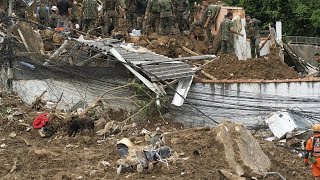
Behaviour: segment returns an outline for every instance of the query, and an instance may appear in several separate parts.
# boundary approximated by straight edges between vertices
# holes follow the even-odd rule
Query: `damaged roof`
[[[192,66],[184,62],[175,60],[171,58],[161,55],[157,54],[146,49],[142,47],[122,42],[118,40],[114,39],[106,38],[107,39],[93,41],[95,40],[73,39],[76,41],[84,45],[88,46],[97,50],[107,55],[112,48],[116,49],[126,61],[133,66],[137,66],[141,68],[145,71],[145,75],[153,82],[164,80],[175,79],[192,76],[196,73]]]

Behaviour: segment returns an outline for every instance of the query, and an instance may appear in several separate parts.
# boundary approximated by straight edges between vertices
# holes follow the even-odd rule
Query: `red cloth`
[[[47,118],[48,113],[45,113],[41,114],[38,116],[37,117],[33,122],[33,126],[35,129],[39,129],[43,127],[43,125],[44,127],[47,121],[48,123],[48,116]]]

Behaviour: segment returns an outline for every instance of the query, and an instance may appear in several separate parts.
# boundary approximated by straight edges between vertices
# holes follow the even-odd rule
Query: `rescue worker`
[[[52,6],[51,11],[49,18],[49,27],[54,29],[55,27],[56,29],[58,19],[58,15],[57,14],[58,8],[56,6]]]
[[[173,4],[171,0],[159,0],[160,16],[160,31],[161,35],[167,35],[171,34],[172,24],[173,26],[173,19],[172,21],[173,15],[173,8],[174,10]]]
[[[188,11],[189,1],[187,0],[175,0],[173,1],[174,3],[175,21],[177,22],[180,33],[184,33],[182,32],[187,29],[187,25],[185,20],[185,16],[187,9]]]
[[[233,29],[233,24],[232,20],[233,18],[233,14],[232,12],[228,12],[224,19],[221,23],[220,25],[221,43],[221,53],[224,53],[229,54],[233,53],[233,38],[232,34],[236,34],[242,36],[242,37],[244,36],[243,34],[238,32]]]
[[[136,9],[137,16],[137,20],[136,18],[137,24],[137,28],[138,30],[142,30],[143,28],[143,21],[146,9],[147,3],[147,1],[145,0],[137,0],[137,11]]]
[[[320,180],[320,124],[316,124],[312,126],[313,132],[313,136],[308,139],[307,142],[306,147],[305,149],[309,152],[305,153],[304,162],[307,166],[309,163],[309,161],[313,164],[311,165],[313,174],[315,180]]]
[[[159,0],[148,0],[145,16],[145,25],[144,30],[145,28],[145,33],[149,34],[150,33],[154,32],[158,33],[159,32],[160,14],[159,4]]]
[[[247,38],[251,39],[250,40],[251,54],[251,58],[255,58],[257,56],[259,59],[260,57],[260,49],[259,45],[260,41],[260,37],[259,26],[258,26],[261,22],[258,20],[254,18],[253,20],[249,14],[247,14],[245,18],[246,18],[246,23],[245,30],[246,28]]]
[[[43,0],[41,0],[40,4],[41,5],[37,7],[35,11],[36,11],[36,17],[39,24],[46,26],[48,26],[49,19],[50,9],[49,7],[45,5],[45,1]],[[39,29],[44,29],[44,27],[40,26],[39,25]]]
[[[85,33],[86,32],[91,29],[94,28],[95,22],[98,16],[98,12],[97,7],[98,5],[96,0],[83,0],[82,15],[82,29]]]
[[[190,32],[193,32],[196,27],[201,27],[205,29],[208,39],[209,42],[213,42],[213,38],[211,30],[213,22],[214,22],[215,18],[215,16],[214,15],[218,13],[214,12],[213,13],[214,7],[214,5],[210,5],[210,8],[207,0],[203,0],[202,3],[201,19],[192,23],[191,26]]]
[[[103,34],[109,36],[107,35],[111,35],[111,31],[117,27],[118,26],[118,22],[119,4],[120,6],[119,0],[105,0],[103,6],[103,17],[105,17],[104,21]]]
[[[131,32],[132,30],[138,28],[136,27],[137,25],[137,16],[136,12],[137,8],[137,0],[125,0],[125,9],[126,19],[128,26],[128,32]]]
[[[71,13],[71,9],[72,7],[69,1],[70,0],[58,0],[57,2],[58,12],[58,16],[59,14],[58,19],[57,28],[62,27],[66,27],[67,29],[69,25],[70,27],[69,17]]]

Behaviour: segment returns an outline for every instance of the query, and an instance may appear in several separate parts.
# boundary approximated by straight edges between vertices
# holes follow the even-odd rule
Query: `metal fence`
[[[285,38],[289,44],[303,44],[312,45],[316,45],[320,46],[320,38],[316,37],[312,37],[298,36],[286,36]]]

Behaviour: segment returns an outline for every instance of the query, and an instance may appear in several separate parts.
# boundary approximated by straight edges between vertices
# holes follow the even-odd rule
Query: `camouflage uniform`
[[[97,5],[98,5],[96,0],[83,0],[83,10],[82,14],[83,26],[83,31],[86,32],[95,26],[94,25],[94,24],[97,18]]]
[[[37,19],[39,24],[46,26],[48,26],[49,18],[50,9],[49,7],[44,5],[44,4],[41,5],[36,8]],[[39,25],[39,29],[44,29],[44,27],[40,26]]]
[[[137,29],[142,30],[143,24],[143,20],[146,9],[147,1],[145,0],[137,0],[137,11],[136,9],[137,15]]]
[[[221,43],[221,53],[225,53],[230,54],[233,52],[233,42],[232,44],[233,37],[230,30],[232,28],[233,24],[233,22],[229,19],[226,16],[223,21],[222,21],[220,25]]]
[[[119,0],[105,0],[103,7],[104,14],[105,16],[104,23],[103,34],[106,35],[110,35],[111,31],[118,26],[118,21],[119,3],[120,5]],[[109,29],[112,27],[113,25],[113,29]]]
[[[171,34],[172,23],[173,9],[173,5],[171,0],[159,0],[160,16],[160,33],[163,35],[167,35]]]
[[[178,23],[178,27],[181,33],[185,30],[187,29],[187,24],[184,12],[186,12],[188,8],[188,0],[174,0],[175,13],[176,17],[175,21]]]
[[[209,5],[208,7],[203,9],[202,14],[201,20],[199,21],[194,22],[191,26],[191,27],[190,31],[192,32],[193,31],[195,27],[199,26],[202,27],[204,26],[206,22],[208,17],[210,17],[209,23],[205,29],[209,42],[213,42],[213,38],[211,30],[213,23],[214,23],[217,16],[220,10],[220,6],[214,5]]]
[[[204,7],[201,12],[201,16],[202,15],[200,20],[193,22],[191,25],[190,31],[193,32],[196,27],[203,27],[205,23],[208,16],[208,7]]]
[[[252,58],[255,58],[257,54],[258,59],[260,56],[260,49],[259,45],[260,41],[260,36],[259,27],[260,21],[256,19],[252,19],[249,23],[246,23],[246,27],[245,27],[247,35],[247,39],[248,38],[250,39],[251,55]]]
[[[49,24],[47,25],[53,29],[56,28],[58,19],[58,17],[56,13],[52,12],[50,15],[49,20]]]
[[[136,12],[137,6],[137,1],[135,0],[125,0],[125,6],[126,18],[128,26],[128,31],[130,32],[133,30],[131,29],[136,29],[137,23],[137,16]]]
[[[145,15],[146,21],[145,19],[146,23],[145,32],[148,33],[156,32],[157,33],[159,32],[160,14],[159,4],[159,0],[148,0],[146,11],[146,17]]]

